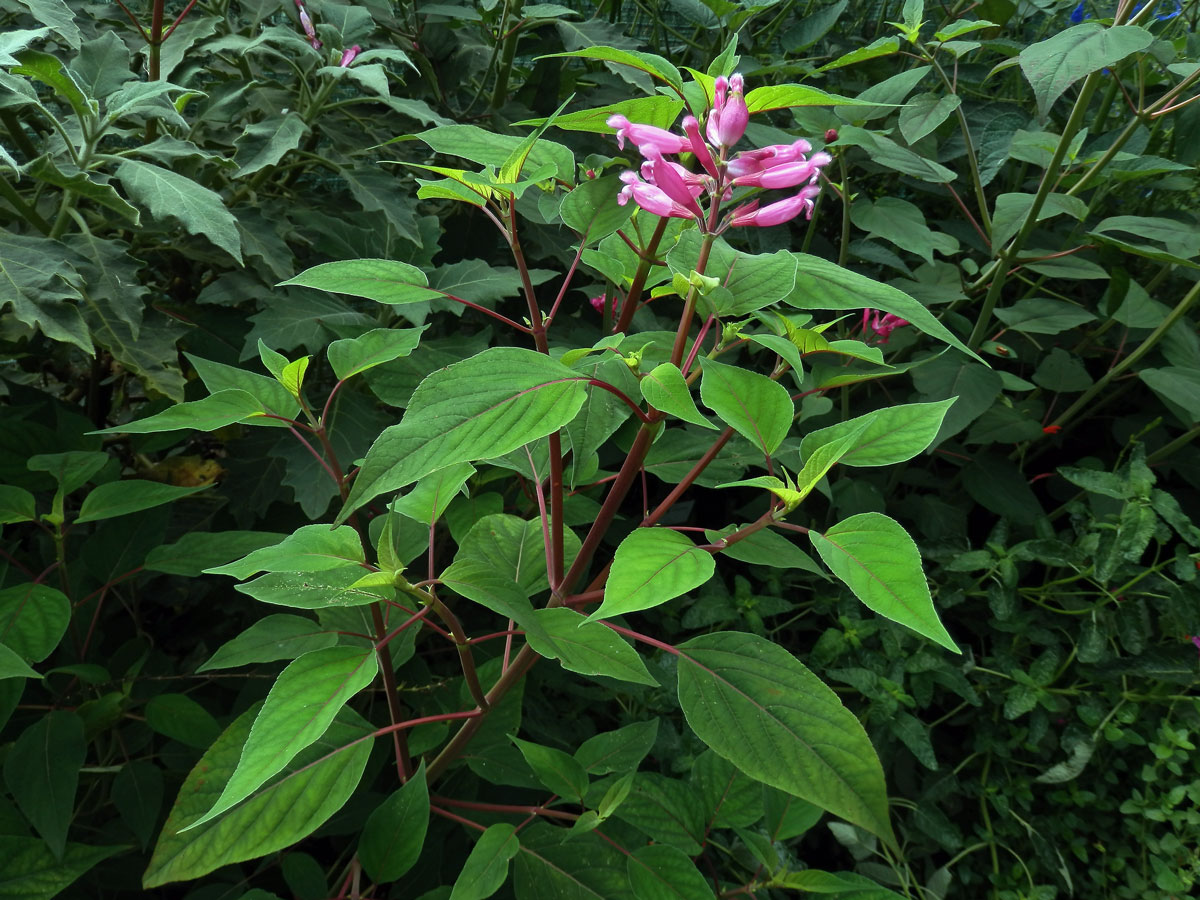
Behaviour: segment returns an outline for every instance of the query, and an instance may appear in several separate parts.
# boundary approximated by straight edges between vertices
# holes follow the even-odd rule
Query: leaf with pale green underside
[[[715,565],[711,554],[699,548],[684,534],[664,528],[637,528],[618,545],[606,585],[602,604],[586,621],[592,621],[656,607],[706,583],[715,573]]]
[[[1145,50],[1154,40],[1153,33],[1141,27],[1132,25],[1104,26],[1097,22],[1084,22],[1059,32],[1048,39],[1026,47],[1019,55],[1020,67],[1033,88],[1039,116],[1044,119],[1051,107],[1075,82],[1106,67],[1111,67],[1129,55]]]
[[[241,242],[234,218],[219,195],[185,176],[164,168],[125,157],[116,169],[116,176],[134,201],[149,209],[156,218],[176,220],[190,233],[204,236],[242,263]]]
[[[111,482],[100,485],[91,491],[84,500],[75,523],[86,523],[130,514],[174,501],[186,496],[208,489],[211,485],[203,485],[196,487],[184,487],[148,481],[130,480]]]
[[[205,573],[226,575],[239,579],[245,579],[259,572],[315,572],[341,568],[366,561],[358,533],[348,525],[332,529],[327,525],[305,525],[276,544],[254,550],[241,559],[227,564],[206,569]]]
[[[61,859],[65,851],[69,824],[73,815],[80,770],[85,760],[87,745],[85,740],[83,720],[73,712],[54,710],[37,720],[21,734],[7,751],[3,768],[4,780],[18,807],[50,848],[55,857]]]
[[[935,437],[948,410],[956,400],[949,399],[928,403],[906,404],[884,408],[864,416],[811,432],[801,442],[801,454],[806,460],[815,449],[852,431],[859,423],[866,425],[852,448],[841,456],[839,463],[843,465],[865,467],[890,465],[911,459],[930,445]]]
[[[378,883],[386,883],[399,879],[419,860],[427,831],[430,814],[429,792],[423,759],[412,777],[373,811],[364,824],[358,847],[358,858],[368,876]]]
[[[540,632],[527,632],[526,638],[532,648],[542,656],[556,658],[565,669],[585,675],[599,675],[651,686],[658,686],[658,682],[649,672],[637,651],[615,632],[601,623],[586,623],[584,615],[564,608],[534,610],[533,617],[553,642],[547,643]]]
[[[635,850],[627,859],[627,870],[634,893],[638,900],[716,900],[709,882],[692,861],[682,850],[667,844],[653,844]]]
[[[44,155],[31,163],[26,170],[31,177],[69,192],[111,210],[135,226],[140,224],[140,212],[122,198],[111,185],[94,180],[86,173],[63,164],[69,171],[63,171],[50,155]]]
[[[59,97],[70,105],[75,114],[81,121],[93,119],[98,111],[98,104],[86,97],[74,76],[55,55],[32,49],[26,49],[14,54],[21,64],[10,69],[13,74],[31,77],[50,87]]]
[[[849,517],[822,534],[814,529],[808,535],[820,557],[868,608],[921,634],[953,652],[960,652],[937,616],[922,567],[919,550],[912,539],[898,522],[880,513],[868,512]]]
[[[327,355],[331,367],[338,378],[344,380],[378,365],[410,355],[417,346],[426,327],[402,329],[375,329],[355,338],[335,341],[328,346]]]
[[[557,430],[573,419],[586,398],[586,381],[572,370],[536,351],[517,348],[495,347],[428,375],[415,390],[401,424],[387,428],[370,448],[337,521],[344,521],[354,509],[384,492],[402,488],[435,470],[457,463],[499,457]]]
[[[288,153],[298,148],[309,129],[302,116],[294,112],[272,116],[255,123],[243,125],[241,134],[235,141],[234,161],[239,166],[233,177],[244,178],[265,168],[277,165]]]
[[[856,717],[842,705],[836,694],[785,649],[753,634],[726,632],[699,637],[679,646],[678,697],[689,726],[704,743],[752,778],[813,803],[895,845],[895,838],[888,820],[887,797],[882,768],[867,735]]]
[[[818,257],[805,254],[797,254],[799,264],[795,291],[785,298],[785,302],[798,309],[825,309],[858,312],[865,308],[874,308],[899,316],[926,334],[942,341],[976,359],[983,361],[919,302],[898,289],[882,283]]]
[[[370,573],[360,566],[354,565],[334,569],[305,572],[279,572],[266,574],[250,582],[237,585],[236,590],[264,603],[302,609],[360,606],[394,599],[395,591],[385,584],[359,584]]]
[[[72,607],[69,599],[61,591],[43,584],[18,584],[0,590],[0,641],[27,662],[40,662],[48,657],[59,644],[70,621]]]
[[[4,871],[0,878],[0,900],[50,900],[96,864],[123,849],[122,845],[92,846],[75,843],[67,844],[61,858],[56,858],[40,838],[12,835],[0,835],[0,859],[4,859]]]
[[[337,643],[338,635],[311,619],[289,614],[272,614],[255,623],[236,637],[223,645],[205,662],[196,669],[197,673],[220,669],[225,669],[286,659],[291,660],[312,651],[330,647]]]
[[[508,878],[509,860],[519,851],[519,842],[513,824],[499,823],[489,827],[478,840],[463,864],[450,896],[450,900],[484,900],[496,892]]]
[[[11,311],[20,322],[40,329],[47,338],[74,344],[89,354],[94,352],[91,338],[79,308],[73,301],[82,297],[78,288],[80,277],[71,262],[74,256],[62,243],[39,237],[12,234],[0,230],[0,312],[11,304]]]
[[[845,432],[814,448],[805,458],[803,467],[795,477],[795,488],[799,495],[799,500],[803,500],[841,459],[855,446],[859,438],[871,420],[864,416]]]
[[[794,406],[786,388],[761,374],[737,367],[704,360],[701,382],[701,399],[722,421],[736,430],[767,455],[772,454],[788,434],[794,414]]]
[[[143,880],[144,888],[154,888],[170,882],[191,880],[233,863],[268,855],[303,839],[319,827],[343,805],[358,784],[370,754],[372,726],[349,709],[343,709],[323,735],[238,807],[217,819],[187,830],[181,830],[200,817],[223,791],[238,763],[260,708],[256,705],[237,719],[207,751],[187,776],[161,833]]]
[[[669,362],[665,362],[656,367],[640,380],[639,386],[645,400],[659,410],[675,416],[681,420],[707,428],[717,430],[715,426],[699,412],[686,381],[678,368]]]
[[[148,417],[94,432],[98,434],[143,434],[185,430],[214,431],[234,423],[260,424],[254,420],[263,416],[262,405],[250,394],[241,390],[223,390],[197,401],[185,402]]]
[[[370,647],[336,646],[310,652],[289,664],[279,676],[255,719],[237,765],[217,800],[205,814],[186,827],[190,830],[232,808],[255,792],[325,732],[345,703],[373,680],[378,668],[377,656]]]

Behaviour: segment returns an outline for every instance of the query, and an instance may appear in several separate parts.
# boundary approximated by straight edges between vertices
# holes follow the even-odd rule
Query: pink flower
[[[741,139],[745,132],[749,119],[749,114],[743,95],[743,78],[739,73],[727,80],[722,76],[717,78],[714,84],[714,106],[707,119],[706,132],[710,143],[719,147],[732,147]]]
[[[1196,646],[1199,651],[1200,649],[1200,636],[1188,636],[1189,640]]]
[[[686,116],[682,123],[689,142],[689,147],[707,173],[714,178],[718,177],[718,172],[715,161],[710,150],[701,137],[698,121],[692,116]]]
[[[824,153],[816,153],[812,159],[778,163],[774,160],[757,171],[733,178],[732,186],[761,187],[771,189],[787,188],[806,183],[813,184],[819,176],[820,169],[831,161],[831,157]]]
[[[818,185],[809,185],[792,197],[758,208],[757,200],[744,209],[736,210],[729,223],[730,227],[742,227],[747,226],[768,227],[784,223],[794,218],[803,211],[810,219],[814,206],[814,201],[820,189]]]
[[[348,67],[359,54],[361,47],[356,44],[349,48],[343,50],[340,62],[338,67]]]
[[[605,305],[605,294],[599,294],[589,299],[590,304],[596,312],[603,314]],[[609,304],[609,315],[615,317],[617,312],[617,298],[614,294]]]
[[[883,314],[878,310],[864,309],[863,316],[863,327],[864,333],[871,329],[879,338],[875,343],[884,344],[888,343],[890,335],[895,329],[911,323],[891,313]]]
[[[314,26],[304,5],[302,0],[294,0],[296,6],[298,10],[301,23],[304,31],[309,40],[310,44],[314,50],[320,50],[323,45],[316,35]]]
[[[605,120],[608,126],[616,129],[619,149],[624,149],[624,143],[627,138],[637,146],[645,156],[648,150],[656,150],[660,155],[684,152],[691,149],[687,139],[664,129],[653,126],[631,123],[624,115],[614,115]]]
[[[696,218],[696,213],[674,200],[661,188],[642,181],[636,172],[627,169],[619,176],[625,185],[618,194],[618,205],[625,205],[631,198],[642,208],[654,215],[665,217]]]

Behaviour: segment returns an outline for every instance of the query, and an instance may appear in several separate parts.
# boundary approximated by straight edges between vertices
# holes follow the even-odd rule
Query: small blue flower
[[[1090,18],[1090,14],[1086,13],[1085,7],[1086,5],[1086,0],[1081,0],[1069,16],[1069,21],[1073,24],[1081,24],[1085,19]]]
[[[1169,13],[1156,13],[1155,18],[1160,21],[1167,21],[1176,17],[1182,13],[1182,6],[1180,0],[1175,0],[1174,5],[1174,9]],[[1159,2],[1158,6],[1161,7],[1163,4]]]

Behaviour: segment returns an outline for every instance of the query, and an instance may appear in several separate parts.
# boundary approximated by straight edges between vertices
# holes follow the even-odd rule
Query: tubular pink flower
[[[304,31],[309,40],[310,44],[314,50],[320,50],[323,45],[316,35],[314,26],[304,5],[302,0],[294,0],[296,6],[297,6],[301,23]]]
[[[664,217],[696,218],[695,214],[686,207],[676,202],[659,187],[641,181],[635,171],[627,170],[619,176],[625,185],[618,194],[618,205],[625,205],[631,198],[641,208],[652,214]]]
[[[615,129],[619,148],[624,150],[624,143],[627,138],[635,144],[643,155],[649,155],[647,151],[653,149],[660,154],[673,154],[687,151],[691,148],[686,138],[655,126],[632,123],[623,115],[614,115],[605,120],[608,126]]]
[[[874,343],[885,344],[889,342],[890,335],[895,329],[911,323],[891,313],[883,314],[877,309],[868,309],[863,310],[863,329],[864,333],[871,329],[879,339]]]
[[[650,161],[653,177],[652,183],[666,194],[671,200],[689,210],[693,216],[700,218],[704,216],[688,185],[672,165],[663,159],[661,155],[655,154]]]
[[[749,121],[749,114],[743,93],[743,77],[739,74],[734,74],[730,80],[730,90],[721,111],[717,128],[717,143],[722,146],[733,147],[743,136]]]
[[[727,170],[731,176],[738,177],[754,173],[770,166],[806,160],[805,154],[811,151],[811,144],[803,139],[799,139],[791,145],[771,145],[751,151],[743,151],[728,164]]]
[[[811,185],[804,188],[794,196],[762,207],[748,210],[744,209],[736,212],[729,222],[730,227],[769,227],[789,221],[804,211],[810,218],[814,205],[814,199],[820,191],[819,185]]]
[[[358,55],[361,50],[360,46],[356,44],[349,48],[343,50],[341,58],[339,63],[339,67],[348,67]]]
[[[751,174],[735,177],[732,182],[734,186],[760,187],[770,189],[786,188],[815,181],[819,175],[820,169],[831,162],[831,157],[824,153],[816,153],[812,159],[771,165]]]
[[[698,161],[709,175],[716,178],[718,174],[715,161],[707,145],[700,135],[699,123],[694,116],[686,116],[682,123],[683,127],[688,139],[691,151],[696,157]]]

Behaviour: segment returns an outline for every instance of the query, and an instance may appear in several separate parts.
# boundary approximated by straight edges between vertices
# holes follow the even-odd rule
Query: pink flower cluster
[[[618,199],[621,206],[631,200],[654,215],[695,219],[702,230],[719,232],[729,227],[752,226],[764,227],[784,223],[804,212],[811,218],[821,169],[832,160],[828,153],[811,153],[811,144],[804,140],[740,152],[730,160],[729,151],[743,138],[749,119],[742,76],[736,74],[729,78],[719,77],[715,80],[713,106],[707,117],[702,136],[699,120],[689,115],[682,120],[683,136],[651,125],[632,123],[623,115],[611,115],[606,124],[615,129],[619,147],[624,149],[626,139],[636,145],[644,160],[639,171],[626,170],[620,176],[624,184]],[[803,186],[794,196],[760,207],[758,199],[736,207],[718,224],[717,213],[720,203],[731,200],[735,188],[783,189]],[[665,156],[692,152],[703,171],[694,172]],[[699,201],[706,194],[711,201],[707,216]]]
[[[889,342],[890,334],[897,328],[910,324],[909,322],[891,313],[883,314],[878,309],[863,309],[863,329],[864,333],[871,331],[879,338],[875,343],[884,344]]]
[[[314,25],[308,12],[302,0],[294,0],[305,35],[313,49],[319,51],[323,46],[323,42],[317,37]],[[357,56],[362,49],[358,44],[342,50],[338,65],[343,68],[349,66]]]

